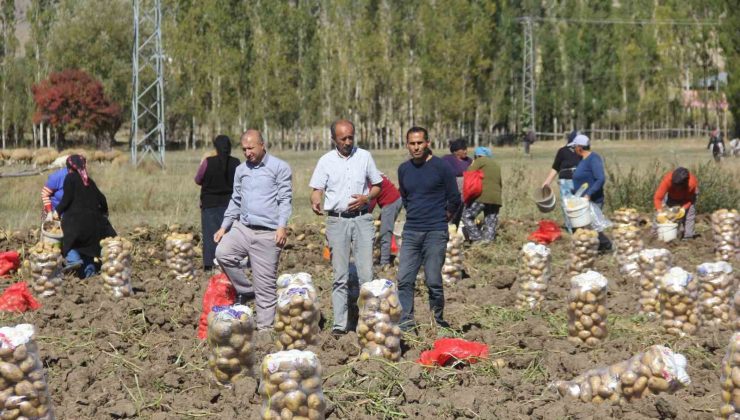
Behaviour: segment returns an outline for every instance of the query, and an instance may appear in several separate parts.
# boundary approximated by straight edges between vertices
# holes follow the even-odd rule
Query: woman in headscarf
[[[213,269],[216,245],[213,239],[214,234],[220,227],[232,193],[235,173],[237,167],[240,163],[239,159],[230,156],[232,146],[229,137],[224,135],[218,135],[213,142],[216,152],[216,156],[208,157],[202,161],[195,177],[195,183],[201,186],[200,202],[202,230],[203,260],[204,270],[208,271]]]
[[[87,173],[85,157],[78,155],[70,155],[66,162],[68,173],[64,181],[64,194],[61,201],[55,210],[63,215],[61,224],[64,236],[63,241],[62,252],[66,259],[65,271],[77,270],[79,277],[87,278],[95,274],[98,268],[93,260],[101,255],[100,239],[117,235],[108,220],[108,211],[107,200]]]

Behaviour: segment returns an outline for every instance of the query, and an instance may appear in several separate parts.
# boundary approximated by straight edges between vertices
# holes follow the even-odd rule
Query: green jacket
[[[502,205],[502,180],[500,167],[492,158],[486,157],[477,157],[467,170],[472,171],[480,169],[483,171],[482,193],[475,201],[485,204],[489,204]]]

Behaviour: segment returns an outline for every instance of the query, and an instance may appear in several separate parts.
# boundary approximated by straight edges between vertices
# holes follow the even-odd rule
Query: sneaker
[[[65,264],[62,269],[63,274],[64,273],[68,273],[76,271],[82,267],[83,263],[82,261],[76,261],[74,262]]]

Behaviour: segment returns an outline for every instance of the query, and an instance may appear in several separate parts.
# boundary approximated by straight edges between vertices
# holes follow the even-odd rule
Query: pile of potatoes
[[[551,273],[550,270],[551,256],[549,248],[543,245],[536,244],[532,242],[528,242],[521,248],[521,258],[522,262],[518,273],[520,286],[516,296],[516,306],[521,310],[532,310],[539,309],[548,285]]]
[[[325,419],[326,403],[322,390],[322,370],[318,357],[310,351],[290,350],[273,353],[265,356],[261,365],[261,379],[258,391],[262,398],[261,418],[267,420],[281,420],[285,419],[308,420],[321,420]]]
[[[640,313],[652,318],[656,317],[659,313],[660,308],[658,297],[659,294],[658,290],[659,282],[672,266],[672,254],[667,249],[645,249],[639,253],[638,263],[640,268],[640,288],[641,288],[639,301],[640,307]]]
[[[720,261],[732,261],[736,259],[738,250],[740,247],[740,234],[738,230],[740,227],[740,215],[736,209],[729,210],[725,209],[721,209],[714,212],[711,217],[713,234],[715,243],[715,252],[716,260]]]
[[[401,314],[401,307],[395,285],[390,280],[378,279],[362,284],[358,301],[359,311],[359,316],[357,332],[361,348],[360,359],[365,360],[371,357],[382,357],[391,361],[400,361],[401,353],[400,343],[401,339],[401,331],[398,324]]]
[[[722,370],[720,379],[722,390],[721,394],[722,404],[719,411],[721,419],[736,419],[740,414],[740,333],[735,332],[732,336],[722,363]]]
[[[461,229],[457,229],[452,223],[448,226],[449,238],[446,249],[445,260],[442,270],[442,275],[443,279],[446,284],[454,284],[458,282],[462,279],[463,269],[463,251],[462,246],[464,242],[464,236]]]
[[[661,279],[659,298],[661,313],[661,321],[666,333],[677,336],[694,335],[698,330],[700,323],[700,316],[697,304],[697,282],[691,274],[679,267],[672,267]]]
[[[571,289],[568,296],[568,328],[569,340],[576,343],[584,343],[590,346],[599,345],[607,336],[607,311],[606,306],[607,286],[608,280],[599,273],[592,271],[587,272],[576,276],[571,279]]]
[[[598,249],[599,243],[598,236],[598,232],[594,230],[581,228],[575,231],[572,236],[572,244],[573,246],[570,258],[569,269],[569,277],[584,273],[592,269],[594,264],[595,259],[598,254]]]
[[[288,273],[281,274],[276,281],[277,288],[276,292],[278,296],[287,288],[293,286],[309,286],[313,288],[313,281],[312,276],[308,273],[302,272],[292,274]]]
[[[697,278],[699,285],[699,294],[698,299],[702,322],[708,325],[712,325],[729,324],[731,311],[731,294],[735,287],[732,266],[728,263],[724,261],[716,262],[704,263],[697,266]]]
[[[615,402],[632,401],[654,394],[659,394],[665,392],[672,393],[681,388],[690,384],[690,378],[686,372],[686,358],[682,355],[674,352],[663,346],[655,345],[629,359],[610,366],[592,369],[570,381],[556,381],[553,385],[560,395],[579,399],[584,402],[600,403],[607,401]]]
[[[243,305],[234,305],[230,306],[214,306],[208,316],[208,332],[207,336],[210,352],[208,356],[208,364],[217,383],[224,385],[228,385],[241,376],[249,376],[253,374],[254,358],[254,350],[252,340],[255,327],[251,309]]]
[[[53,420],[54,416],[48,392],[47,382],[34,337],[34,327],[29,324],[20,324],[14,327],[6,327],[0,328],[0,335],[3,335],[4,339],[0,348],[0,390],[0,418],[5,419],[24,419]]]
[[[62,269],[64,265],[64,258],[61,253],[60,244],[55,244],[44,242],[39,242],[29,250],[29,254],[23,264],[26,274],[30,279],[31,286],[34,292],[44,297],[56,294],[57,290],[62,284]]]
[[[274,327],[277,334],[276,345],[280,350],[302,350],[314,342],[320,331],[319,327],[320,311],[317,294],[314,288],[309,285],[304,286],[290,285],[279,292]]]
[[[165,249],[166,265],[169,270],[168,274],[176,280],[184,280],[188,281],[194,279],[194,256],[195,254],[193,242],[193,235],[189,233],[181,233],[173,232],[166,237],[165,244]]]
[[[618,264],[620,273],[627,279],[639,279],[640,275],[638,260],[639,254],[644,248],[644,244],[640,237],[640,230],[636,225],[626,224],[619,224],[613,230],[613,241],[616,251],[616,257]]]
[[[101,240],[100,244],[102,248],[101,256],[102,260],[101,275],[104,281],[104,287],[109,294],[115,299],[126,297],[132,295],[131,276],[132,252],[132,243],[123,237],[112,237]]]
[[[733,306],[730,318],[731,318],[732,326],[736,332],[740,332],[740,290],[735,292],[733,299]]]

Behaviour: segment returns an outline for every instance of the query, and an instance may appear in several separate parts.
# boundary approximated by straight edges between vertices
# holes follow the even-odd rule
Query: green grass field
[[[123,227],[141,224],[169,224],[173,223],[199,225],[200,219],[198,204],[199,187],[192,181],[199,162],[208,150],[170,152],[166,154],[167,169],[161,170],[150,162],[136,170],[129,166],[95,163],[90,165],[89,172],[108,199],[113,226]],[[709,162],[711,158],[704,139],[683,139],[652,141],[594,141],[593,150],[603,156],[608,170],[624,173],[632,167],[644,172],[681,165],[690,167]],[[531,158],[525,158],[519,148],[508,147],[494,148],[494,156],[501,164],[505,183],[503,217],[529,218],[537,215],[537,209],[529,198],[531,190],[542,183],[548,171],[557,148],[564,144],[560,142],[539,142],[534,144]],[[47,175],[18,178],[0,178],[1,195],[0,200],[0,227],[9,230],[31,227],[39,222],[41,208],[40,191]],[[321,220],[310,211],[308,181],[321,152],[276,152],[274,154],[290,163],[293,169],[294,195],[292,223],[303,223]],[[373,151],[378,167],[396,181],[396,167],[407,157],[405,150]],[[740,158],[727,158],[722,164],[721,176],[737,190],[740,171]],[[0,168],[0,172],[11,172],[17,168],[6,166]],[[638,198],[650,202],[651,196]],[[242,156],[234,148],[235,155],[243,160]],[[441,155],[447,151],[437,150],[436,154]]]

